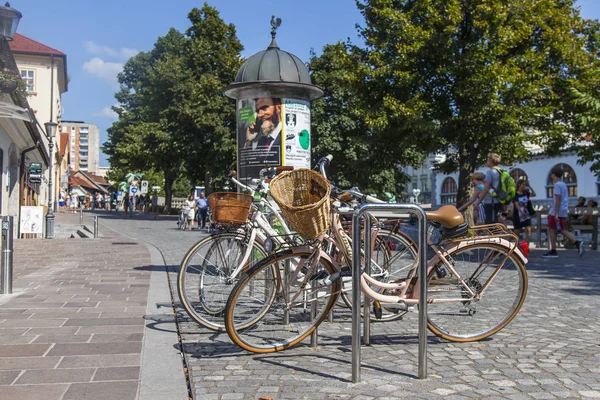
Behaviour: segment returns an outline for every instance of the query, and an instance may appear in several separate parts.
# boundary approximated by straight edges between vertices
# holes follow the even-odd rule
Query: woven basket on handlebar
[[[208,198],[209,206],[212,212],[212,222],[216,224],[242,224],[246,222],[248,218],[251,205],[253,200],[252,196],[246,194],[231,192],[217,192],[211,194]]]
[[[329,200],[331,188],[329,182],[320,174],[308,169],[299,169],[276,176],[270,183],[270,191],[273,198],[279,206],[284,216],[293,228],[305,239],[311,239],[315,238],[327,230],[330,224],[329,211]]]

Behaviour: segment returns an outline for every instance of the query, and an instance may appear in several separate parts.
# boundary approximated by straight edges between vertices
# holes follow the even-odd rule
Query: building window
[[[455,204],[456,202],[457,190],[457,186],[456,182],[453,178],[449,177],[443,181],[441,196],[441,204]]]
[[[518,168],[515,168],[510,171],[510,176],[514,179],[515,183],[519,182],[521,180],[528,180],[528,176],[527,175],[522,169]]]
[[[554,166],[553,168],[557,167],[561,167],[564,171],[562,181],[566,184],[568,191],[569,197],[578,197],[577,184],[577,178],[575,173],[571,166],[567,164],[561,163]],[[550,172],[548,176],[546,188],[547,192],[547,198],[553,198],[553,189],[554,185]]]
[[[33,70],[25,70],[25,69],[20,71],[21,75],[21,77],[27,84],[27,89],[26,87],[27,92],[34,92],[35,90],[35,71]]]

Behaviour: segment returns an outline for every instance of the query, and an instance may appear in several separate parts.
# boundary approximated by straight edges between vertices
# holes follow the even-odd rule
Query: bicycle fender
[[[483,237],[481,238],[475,238],[458,242],[452,243],[448,246],[444,248],[443,255],[447,255],[465,247],[469,246],[473,244],[494,244],[502,246],[510,249],[511,248],[515,247],[515,244],[503,238],[496,237],[492,238],[487,238]],[[514,249],[514,253],[525,266],[528,262],[528,260],[518,246]],[[431,267],[435,265],[442,260],[440,258],[437,254],[429,261],[428,266]]]

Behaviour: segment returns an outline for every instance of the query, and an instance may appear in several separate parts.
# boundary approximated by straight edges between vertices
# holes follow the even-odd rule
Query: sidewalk
[[[80,399],[117,399],[121,400],[152,397],[139,395],[164,382],[142,382],[141,366],[154,357],[157,362],[153,369],[160,368],[166,353],[176,353],[177,338],[169,321],[160,327],[160,317],[151,314],[156,310],[150,285],[167,287],[163,259],[156,260],[146,246],[104,228],[100,239],[15,240],[13,295],[0,295],[0,399],[57,400]],[[79,214],[56,213],[56,226],[79,225]],[[166,380],[170,372],[182,377],[174,380],[184,385],[178,392],[184,395],[171,398],[185,398],[185,385],[180,359],[174,370],[163,373]],[[161,291],[167,307],[158,312],[173,316],[166,289]],[[169,339],[161,341],[161,330]],[[148,338],[158,338],[160,343],[154,343]],[[85,223],[89,226],[90,219],[86,218]]]

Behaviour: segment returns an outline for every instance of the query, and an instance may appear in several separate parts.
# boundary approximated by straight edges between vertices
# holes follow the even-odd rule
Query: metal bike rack
[[[365,271],[370,270],[371,248],[371,221],[368,213],[388,212],[392,213],[408,213],[417,217],[418,221],[419,234],[418,238],[419,258],[418,274],[419,282],[418,348],[418,379],[425,379],[427,375],[427,358],[426,354],[427,342],[427,262],[426,251],[427,219],[424,210],[416,204],[402,204],[370,203],[363,205],[353,213],[352,230],[353,269],[352,274],[352,305],[359,305],[361,300],[360,278],[361,259],[359,255],[361,251],[361,231],[360,226],[361,218],[364,218],[365,239]],[[352,383],[360,382],[361,349],[360,344],[360,325],[361,321],[360,306],[352,307]],[[365,319],[364,339],[366,344],[370,344],[370,323],[369,300],[365,299],[364,315]]]

